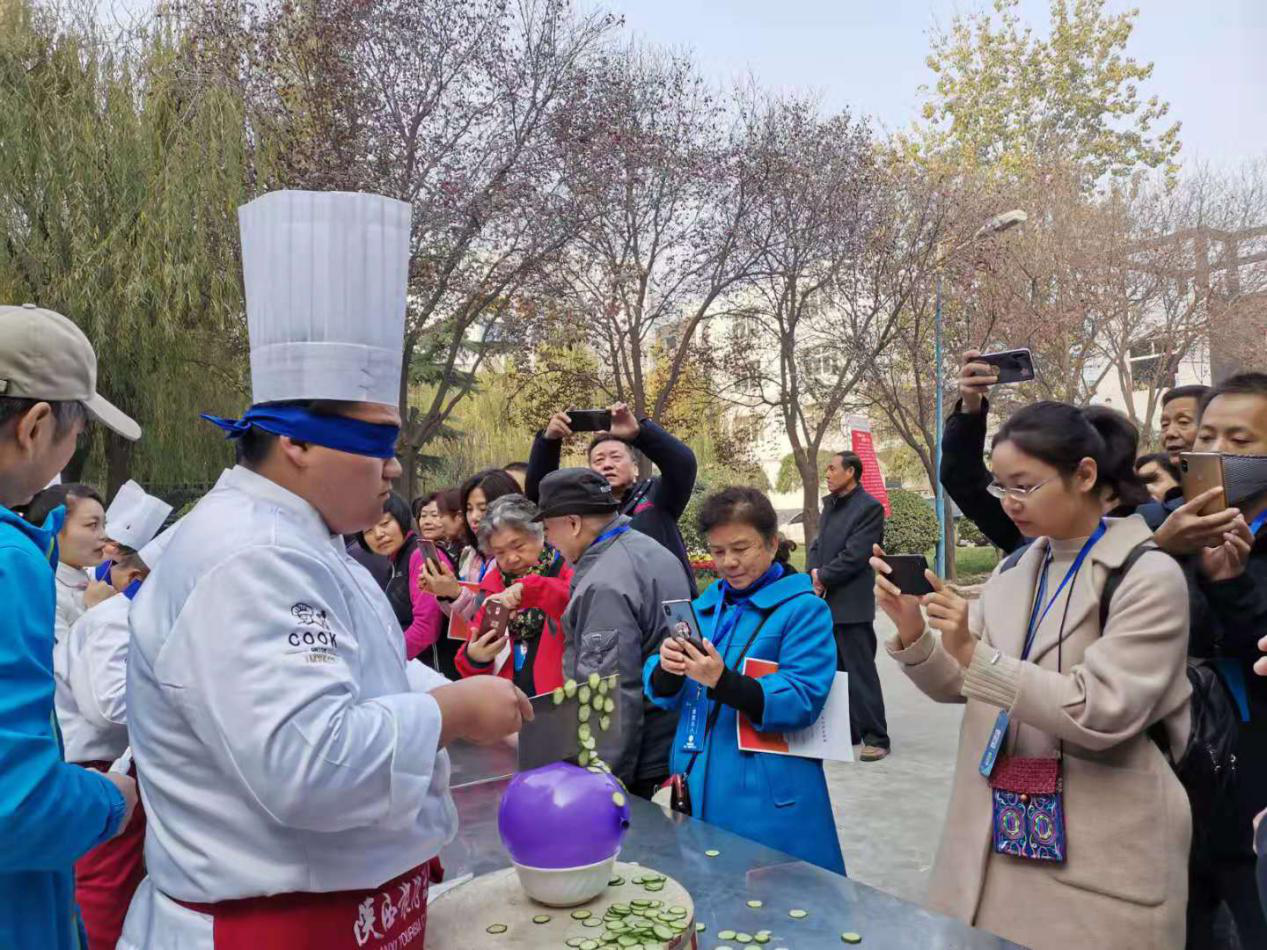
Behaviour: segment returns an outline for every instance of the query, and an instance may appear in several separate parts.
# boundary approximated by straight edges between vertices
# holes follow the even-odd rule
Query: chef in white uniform
[[[139,580],[154,567],[144,555],[157,558],[156,536],[173,508],[131,480],[120,488],[106,513],[106,531],[113,560],[103,565],[98,577],[119,592],[81,614],[55,646],[54,657],[56,710],[63,737],[66,760],[73,763],[113,762],[127,747],[124,689],[129,630],[128,615],[132,598],[139,588]]]
[[[240,421],[215,420],[236,439],[240,463],[184,518],[158,566],[132,604],[127,699],[130,738],[149,819],[145,851],[149,876],[136,893],[119,946],[125,950],[417,949],[423,942],[427,888],[437,852],[457,832],[445,744],[459,736],[490,742],[516,731],[532,708],[509,681],[483,676],[452,684],[420,664],[406,664],[398,623],[385,596],[366,571],[348,556],[340,536],[375,524],[400,466],[395,458],[410,224],[409,205],[373,195],[278,191],[240,209],[254,404]]]

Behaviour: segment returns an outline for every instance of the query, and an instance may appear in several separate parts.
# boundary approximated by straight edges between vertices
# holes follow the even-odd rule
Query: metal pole
[[[944,414],[943,397],[942,293],[942,273],[938,264],[935,282],[935,462],[934,469],[935,510],[938,527],[935,564],[935,572],[940,577],[946,577],[945,522],[943,489],[940,479],[940,472],[942,457],[943,423]]]

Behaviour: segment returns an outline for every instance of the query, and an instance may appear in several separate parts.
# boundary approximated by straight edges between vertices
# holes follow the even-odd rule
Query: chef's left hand
[[[685,659],[685,672],[688,677],[711,689],[715,687],[725,669],[725,663],[710,640],[705,639],[703,652],[690,641],[678,640]]]

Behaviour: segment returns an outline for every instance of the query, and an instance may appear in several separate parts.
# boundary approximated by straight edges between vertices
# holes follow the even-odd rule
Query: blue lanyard
[[[1252,536],[1256,536],[1261,527],[1267,522],[1267,509],[1255,517],[1248,527]]]
[[[1105,533],[1107,529],[1107,523],[1102,519],[1096,530],[1084,544],[1051,598],[1043,605],[1043,599],[1046,591],[1050,566],[1053,558],[1050,541],[1045,558],[1038,589],[1030,619],[1021,660],[1027,660],[1033,646],[1038,629],[1064,589],[1077,574],[1090,551]]]
[[[604,531],[594,540],[590,546],[592,548],[597,546],[608,540],[615,538],[625,533],[631,529],[631,524],[628,522],[616,525]]]

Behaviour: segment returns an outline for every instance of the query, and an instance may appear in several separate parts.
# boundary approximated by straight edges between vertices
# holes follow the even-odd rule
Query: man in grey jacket
[[[562,618],[566,639],[563,667],[565,677],[582,680],[595,672],[603,676],[619,674],[619,734],[601,739],[597,751],[632,793],[648,799],[668,777],[669,747],[676,729],[677,715],[651,705],[643,696],[642,669],[647,658],[656,653],[670,630],[661,605],[666,600],[689,599],[691,593],[677,557],[655,540],[630,528],[630,518],[619,514],[619,505],[606,479],[587,468],[561,469],[542,478],[539,491],[540,513],[547,539],[574,566],[570,600]]]

